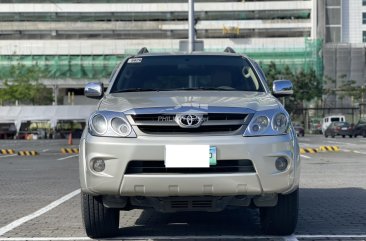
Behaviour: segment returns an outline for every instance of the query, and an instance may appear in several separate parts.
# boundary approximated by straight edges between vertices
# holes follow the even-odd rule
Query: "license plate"
[[[216,147],[211,147],[208,145],[165,145],[165,167],[170,168],[208,168],[212,165],[216,165]]]
[[[347,130],[347,128],[345,127],[343,127],[342,130]]]

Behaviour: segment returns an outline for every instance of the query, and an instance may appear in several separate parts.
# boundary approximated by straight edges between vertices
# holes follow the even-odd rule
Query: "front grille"
[[[162,122],[164,122],[160,120],[173,121],[174,121],[175,117],[175,115],[167,114],[138,114],[134,115],[131,115],[134,121],[137,122],[151,121]],[[204,117],[206,121],[215,120],[244,120],[247,116],[247,114],[226,113],[209,113],[204,115]]]
[[[172,174],[203,174],[210,173],[214,174],[231,173],[254,173],[255,169],[252,162],[249,160],[243,159],[245,160],[218,160],[216,165],[211,166],[208,168],[166,168],[163,161],[143,161],[139,160],[129,161],[125,174],[165,174],[163,173]]]
[[[205,126],[201,126],[197,128],[182,128],[179,126],[163,126],[145,125],[143,126],[139,126],[138,128],[143,132],[147,134],[166,133],[172,134],[179,133],[200,133],[204,132],[208,133],[217,132],[232,132],[236,131],[242,127],[242,125],[219,125]]]
[[[233,134],[242,130],[244,131],[247,125],[248,121],[248,114],[238,113],[208,113],[203,115],[203,121],[200,127],[194,128],[183,128],[178,125],[175,120],[176,114],[140,114],[130,115],[133,121],[135,126],[142,132],[148,134],[164,134],[175,135],[173,134],[206,133]]]
[[[136,115],[132,115],[133,120],[136,122],[153,121],[159,122],[159,118],[163,118],[163,117],[172,121],[174,121],[175,115],[170,115],[152,114],[140,114]]]

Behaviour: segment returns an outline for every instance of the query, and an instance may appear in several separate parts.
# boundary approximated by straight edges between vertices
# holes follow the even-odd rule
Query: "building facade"
[[[67,102],[67,92],[74,92],[73,100],[79,103],[85,101],[80,97],[84,84],[93,80],[102,80],[108,83],[107,79],[117,63],[127,56],[135,53],[142,47],[146,47],[152,52],[179,51],[179,41],[188,38],[188,4],[186,0],[51,0],[2,0],[0,6],[0,76],[5,79],[10,67],[15,64],[38,65],[48,73],[43,82],[55,91],[55,96],[60,96],[59,104]],[[295,69],[306,68],[315,68],[318,73],[322,73],[321,42],[317,40],[316,21],[316,1],[306,0],[247,0],[243,1],[235,0],[196,0],[195,27],[198,39],[204,41],[204,51],[221,51],[228,46],[233,47],[237,52],[244,53],[255,59],[265,66],[273,60],[279,67],[288,65]]]
[[[365,58],[366,54],[366,0],[320,0],[317,5],[318,11],[318,15],[317,35],[324,39],[323,58],[324,56],[324,87],[336,94],[328,94],[324,99],[326,107],[357,107],[365,104],[365,93],[361,93],[361,97],[349,96],[341,90],[348,83],[354,83],[354,86],[364,91],[366,87],[366,62]]]

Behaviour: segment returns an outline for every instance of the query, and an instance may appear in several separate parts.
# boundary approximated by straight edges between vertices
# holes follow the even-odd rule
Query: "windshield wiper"
[[[112,93],[130,92],[143,92],[156,91],[156,92],[160,91],[159,89],[147,88],[129,88],[127,89],[119,90]]]

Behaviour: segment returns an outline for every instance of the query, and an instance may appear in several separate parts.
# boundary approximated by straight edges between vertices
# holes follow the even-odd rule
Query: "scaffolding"
[[[5,79],[9,78],[11,66],[21,64],[27,66],[37,65],[44,73],[47,79],[83,79],[98,80],[108,78],[115,66],[125,58],[129,56],[137,53],[138,49],[127,49],[126,54],[116,55],[25,55],[6,55],[0,56],[0,79]],[[321,54],[322,44],[322,40],[313,40],[305,39],[305,48],[290,48],[286,49],[280,48],[257,48],[259,49],[235,47],[236,52],[246,55],[254,59],[258,62],[265,68],[272,62],[276,63],[277,67],[281,69],[288,65],[292,71],[294,71],[314,69],[319,76],[323,75],[323,63]],[[149,49],[150,52],[175,52],[179,49],[173,49],[162,48],[158,49]],[[224,48],[210,48],[204,50],[208,52],[222,52]]]

